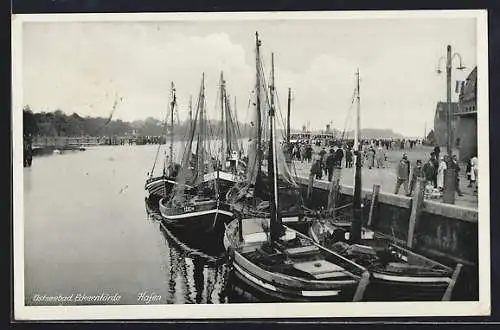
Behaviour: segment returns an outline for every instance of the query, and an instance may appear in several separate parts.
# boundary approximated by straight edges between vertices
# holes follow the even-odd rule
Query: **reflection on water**
[[[24,168],[24,197],[25,305],[92,304],[92,302],[75,302],[75,296],[109,296],[117,294],[121,296],[115,304],[187,304],[191,303],[214,304],[230,302],[227,292],[228,269],[222,253],[207,255],[191,249],[161,227],[160,223],[147,215],[144,205],[144,181],[156,153],[156,146],[105,146],[89,148],[83,152],[74,152],[34,158],[32,167]],[[49,301],[42,298],[58,296],[68,297],[66,302]],[[147,300],[146,296],[161,298]]]
[[[161,231],[165,238],[165,244],[170,256],[170,270],[168,286],[169,297],[168,301],[171,303],[180,303],[215,304],[228,302],[224,295],[224,291],[228,270],[223,258],[214,258],[213,256],[205,255],[201,252],[189,249],[181,245],[182,243],[173,238],[173,234],[161,226]]]

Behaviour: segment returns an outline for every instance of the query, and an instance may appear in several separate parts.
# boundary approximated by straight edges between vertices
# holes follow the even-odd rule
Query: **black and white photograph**
[[[428,316],[478,316],[490,314],[488,37],[486,10],[413,11],[80,14],[12,15],[14,317],[19,320],[131,319],[230,319]]]

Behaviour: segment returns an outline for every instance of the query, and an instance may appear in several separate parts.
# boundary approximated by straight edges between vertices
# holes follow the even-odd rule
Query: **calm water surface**
[[[73,301],[77,295],[120,295],[119,304],[173,303],[224,303],[229,301],[224,290],[228,273],[226,264],[215,257],[206,257],[177,244],[168,233],[162,230],[159,223],[147,215],[144,199],[145,195],[144,182],[153,164],[157,146],[111,146],[89,147],[85,152],[68,152],[58,155],[35,157],[31,168],[24,168],[25,248],[25,301],[26,305],[59,303],[37,302],[35,296],[72,296]]]

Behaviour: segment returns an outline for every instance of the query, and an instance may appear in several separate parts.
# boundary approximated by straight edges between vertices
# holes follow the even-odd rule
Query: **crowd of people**
[[[396,181],[394,193],[398,194],[402,185],[405,195],[412,196],[418,178],[425,178],[426,186],[432,188],[439,194],[443,193],[445,185],[445,171],[451,166],[454,171],[456,193],[460,196],[464,196],[460,187],[460,176],[461,170],[457,155],[451,156],[441,153],[440,148],[436,146],[425,163],[420,158],[412,165],[405,151],[396,166]],[[327,151],[325,146],[316,154],[310,144],[293,145],[291,149],[292,159],[310,162],[315,154],[314,159],[309,174],[316,179],[322,179],[325,175],[330,182],[335,169],[346,168],[352,168],[354,155],[352,140],[344,143],[336,143]],[[369,169],[376,168],[386,168],[388,160],[387,155],[387,140],[363,140],[361,144],[361,166]],[[478,157],[473,155],[467,163],[466,174],[469,182],[468,187],[473,187],[473,193],[477,196],[478,172]],[[410,143],[408,148],[412,149],[416,143],[422,143],[416,140],[415,144]]]
[[[397,178],[395,194],[399,193],[400,186],[403,185],[405,192],[409,197],[412,193],[418,178],[423,178],[426,183],[426,187],[430,187],[437,190],[442,195],[445,185],[445,172],[449,167],[454,170],[455,190],[458,196],[464,196],[460,187],[460,174],[461,170],[457,155],[450,156],[446,154],[441,154],[440,149],[437,145],[430,154],[430,156],[426,163],[422,165],[422,160],[417,160],[415,165],[412,170],[406,154],[404,154],[397,167]],[[469,181],[468,187],[474,188],[473,193],[477,196],[478,159],[475,155],[467,161],[466,174]],[[410,170],[412,174],[410,175]]]

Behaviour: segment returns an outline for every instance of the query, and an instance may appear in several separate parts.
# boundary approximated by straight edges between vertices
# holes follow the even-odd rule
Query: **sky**
[[[266,70],[270,73],[271,51],[275,58],[275,78],[281,112],[286,113],[288,88],[292,89],[291,126],[297,130],[306,124],[311,129],[325,129],[326,124],[341,130],[354,128],[354,118],[349,113],[355,82],[355,72],[359,68],[361,80],[361,127],[390,129],[407,136],[421,136],[432,128],[436,103],[446,99],[446,74],[437,75],[436,70],[440,57],[446,57],[446,44],[460,54],[467,69],[463,71],[452,70],[452,100],[459,98],[454,92],[455,80],[464,80],[476,64],[476,18],[306,19],[234,20],[229,16],[224,20],[207,20],[111,22],[24,22],[22,38],[22,85],[23,105],[29,105],[35,111],[51,111],[59,109],[69,114],[75,112],[83,116],[109,116],[116,94],[123,98],[113,118],[129,121],[151,117],[163,119],[168,108],[170,82],[175,82],[181,120],[187,118],[189,98],[195,103],[203,72],[205,76],[205,88],[209,117],[217,117],[216,103],[220,73],[224,72],[228,92],[237,106],[237,116],[240,121],[250,121],[249,98],[255,82],[255,31],[259,32],[262,43],[261,52]],[[452,64],[458,66],[458,57]]]

